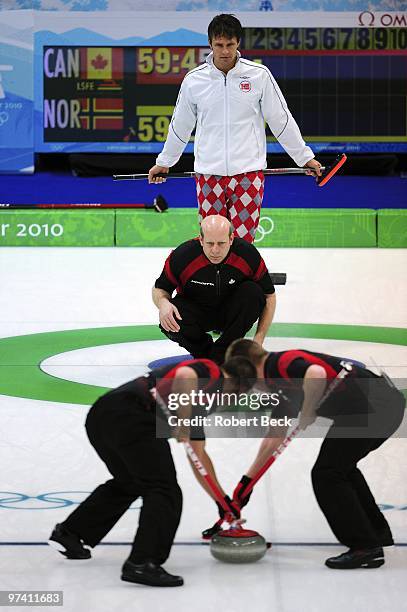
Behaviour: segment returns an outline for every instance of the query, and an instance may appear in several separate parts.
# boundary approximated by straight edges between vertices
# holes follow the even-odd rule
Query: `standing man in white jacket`
[[[221,214],[230,220],[238,237],[253,243],[259,219],[264,190],[264,176],[262,171],[266,166],[266,139],[264,122],[267,122],[273,134],[299,167],[309,167],[311,174],[321,175],[320,164],[314,157],[312,150],[306,146],[299,129],[276,82],[267,67],[242,58],[238,50],[242,34],[242,26],[237,18],[228,14],[220,14],[212,20],[208,28],[208,37],[211,51],[204,64],[190,71],[185,77],[181,86],[164,147],[149,172],[149,183],[158,183],[166,179],[154,176],[159,173],[168,173],[169,169],[177,163],[196,125],[194,148],[197,195],[201,219],[212,214]]]

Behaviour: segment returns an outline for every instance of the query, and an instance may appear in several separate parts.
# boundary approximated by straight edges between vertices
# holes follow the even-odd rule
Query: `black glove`
[[[239,504],[233,500],[229,499],[231,498],[227,495],[223,498],[226,503],[228,507],[228,512],[236,519],[240,518],[240,509]],[[216,502],[218,509],[219,515],[221,519],[224,519],[226,514],[226,510],[223,508],[219,502]]]
[[[223,520],[221,517],[213,526],[209,528],[202,531],[202,538],[205,540],[210,540],[212,537],[214,535],[220,531],[221,531],[222,527]]]
[[[242,495],[244,490],[247,486],[252,480],[249,476],[243,475],[241,479],[235,488],[233,494],[233,501],[238,504],[239,508],[242,508],[248,503],[253,490],[250,491],[247,496],[246,495],[243,499]]]

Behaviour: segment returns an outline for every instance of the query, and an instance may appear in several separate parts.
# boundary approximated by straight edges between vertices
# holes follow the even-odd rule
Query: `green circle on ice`
[[[75,382],[53,376],[41,370],[40,364],[46,359],[65,352],[104,345],[156,340],[166,340],[157,325],[139,325],[57,331],[10,337],[0,339],[0,394],[28,399],[64,403],[90,405],[109,388]],[[286,323],[276,323],[271,326],[268,337],[289,337],[339,340],[380,343],[407,346],[407,329],[401,328],[345,325]]]

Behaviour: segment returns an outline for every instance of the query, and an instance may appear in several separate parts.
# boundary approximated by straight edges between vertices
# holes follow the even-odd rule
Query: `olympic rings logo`
[[[43,493],[35,496],[16,492],[0,491],[0,508],[8,509],[27,510],[49,510],[78,505],[91,493],[87,491],[64,491]],[[401,505],[395,505],[383,503],[378,505],[381,511],[388,511],[392,510],[399,511],[407,511],[407,504]],[[142,502],[139,498],[130,506],[129,510],[141,510]]]
[[[257,243],[261,242],[264,238],[266,236],[272,233],[274,229],[274,221],[269,217],[261,217],[257,230],[256,235],[254,242]]]
[[[7,112],[3,111],[1,112],[0,113],[0,127],[1,127],[9,120],[9,116]]]
[[[49,492],[33,496],[16,492],[0,491],[0,508],[8,509],[29,510],[50,510],[74,505],[78,505],[91,493],[88,491],[71,491]],[[132,510],[140,510],[142,504],[141,500],[136,500],[129,509]]]

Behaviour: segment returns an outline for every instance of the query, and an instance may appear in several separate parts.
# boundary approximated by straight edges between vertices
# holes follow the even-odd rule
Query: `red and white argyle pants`
[[[264,176],[262,171],[255,171],[231,176],[224,176],[196,174],[196,183],[200,220],[209,215],[219,214],[228,218],[233,225],[235,235],[251,243],[253,242],[259,221],[260,211],[264,193]]]

